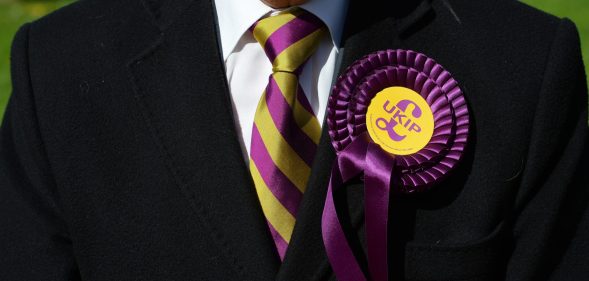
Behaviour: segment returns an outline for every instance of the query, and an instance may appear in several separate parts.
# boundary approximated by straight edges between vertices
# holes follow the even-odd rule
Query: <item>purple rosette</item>
[[[408,194],[426,191],[445,177],[460,161],[467,143],[469,124],[469,114],[464,96],[456,81],[443,67],[427,56],[413,51],[401,50],[385,50],[370,54],[352,64],[336,82],[329,100],[327,112],[327,122],[332,143],[337,153],[337,158],[333,165],[322,220],[323,239],[330,262],[338,280],[368,280],[359,265],[344,235],[335,207],[333,192],[355,177],[363,175],[365,186],[365,208],[368,260],[370,280],[388,280],[387,249],[387,238],[388,208],[390,193]],[[408,88],[419,94],[429,105],[434,117],[434,127],[433,134],[428,144],[417,152],[409,155],[392,155],[373,142],[367,131],[366,118],[368,106],[376,94],[387,88],[396,86]]]

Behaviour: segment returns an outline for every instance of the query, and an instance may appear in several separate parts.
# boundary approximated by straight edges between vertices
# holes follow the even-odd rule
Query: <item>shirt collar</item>
[[[215,0],[215,4],[217,15],[222,49],[224,60],[231,54],[242,36],[258,19],[276,10],[268,6],[259,0]],[[323,21],[328,28],[334,45],[339,48],[342,36],[345,17],[346,16],[348,0],[312,0],[300,6],[298,6],[312,13]]]

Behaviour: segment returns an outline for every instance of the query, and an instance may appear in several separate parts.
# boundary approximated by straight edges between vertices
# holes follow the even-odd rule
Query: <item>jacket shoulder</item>
[[[544,36],[549,35],[548,31],[555,31],[560,23],[561,19],[555,16],[528,5],[519,1],[509,0],[439,0],[445,3],[449,9],[456,9],[452,12],[458,17],[464,17],[468,23],[478,30],[484,31],[489,30],[493,30],[510,33],[518,32],[523,37],[530,35],[541,34]]]
[[[485,56],[494,58],[493,64],[512,75],[521,75],[523,80],[530,80],[530,83],[537,83],[542,76],[551,54],[566,45],[571,48],[579,48],[578,34],[575,25],[570,20],[562,19],[517,1],[511,0],[438,0],[447,4],[446,8],[455,16],[456,20],[461,22],[461,36],[468,39],[471,49],[480,56]]]
[[[105,54],[109,51],[121,50],[125,49],[123,45],[131,39],[138,39],[131,36],[139,31],[152,30],[157,33],[157,27],[152,23],[153,19],[148,8],[142,0],[127,0],[123,1],[113,0],[80,0],[53,12],[29,24],[29,45],[31,51],[31,62],[34,62],[33,58],[37,50],[47,56],[49,55],[69,60],[73,59],[78,55],[88,55],[86,56]]]
[[[465,9],[469,9],[472,13],[476,13],[479,17],[486,18],[502,15],[506,17],[514,18],[518,15],[518,19],[524,22],[529,20],[538,21],[558,21],[560,18],[520,1],[510,0],[433,0],[438,1],[446,2],[447,5],[458,7]],[[504,20],[508,18],[503,18]]]
[[[126,63],[144,47],[140,42],[149,42],[152,37],[160,32],[158,27],[154,24],[152,15],[142,0],[81,0],[64,7],[29,24],[27,37],[29,62],[31,70],[31,75],[43,80],[47,77],[101,76],[106,74]],[[54,82],[35,80],[39,82],[53,83]]]
[[[142,0],[128,0],[124,1],[108,0],[79,0],[53,12],[31,23],[31,27],[33,31],[43,32],[50,36],[58,34],[66,33],[72,37],[82,36],[83,34],[94,35],[89,33],[95,32],[109,23],[117,22],[121,23],[133,19],[137,19],[138,15],[148,14],[148,9]],[[145,19],[150,20],[147,16]]]

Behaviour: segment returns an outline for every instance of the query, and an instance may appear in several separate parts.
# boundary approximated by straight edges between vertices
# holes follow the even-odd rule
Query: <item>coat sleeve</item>
[[[18,32],[14,40],[11,57],[13,92],[8,105],[0,131],[0,280],[8,281],[15,280],[79,280],[73,256],[72,243],[69,237],[66,223],[59,207],[59,200],[37,121],[28,63],[28,35],[29,25],[25,25]]]
[[[587,106],[587,84],[582,60],[578,33],[573,23],[566,19],[561,22],[553,42],[546,66],[536,109],[527,159],[513,213],[513,248],[507,266],[506,280],[589,280],[589,184]]]

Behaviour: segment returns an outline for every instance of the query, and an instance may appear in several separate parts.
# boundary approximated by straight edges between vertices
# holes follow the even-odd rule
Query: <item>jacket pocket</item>
[[[503,228],[503,224],[500,224],[491,234],[481,239],[471,243],[452,245],[426,244],[411,242],[407,244],[406,251],[406,256],[405,273],[407,280],[418,281],[493,281],[504,280],[504,276],[506,261],[506,250],[509,246],[507,237],[504,233]]]

